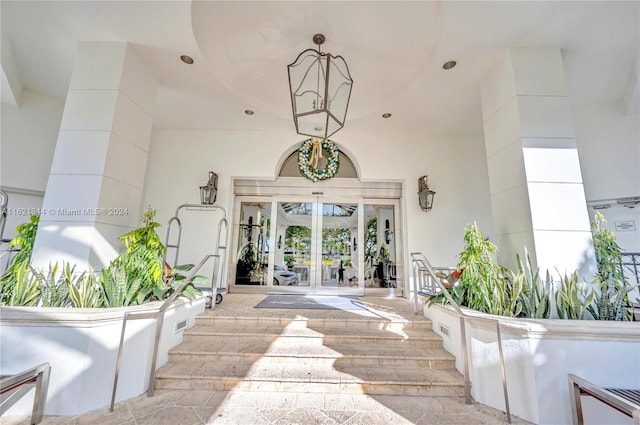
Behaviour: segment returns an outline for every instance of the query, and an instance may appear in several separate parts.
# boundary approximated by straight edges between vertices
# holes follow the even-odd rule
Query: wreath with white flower
[[[305,177],[315,182],[332,178],[338,172],[339,166],[339,151],[336,145],[330,140],[326,139],[321,141],[314,139],[309,139],[304,141],[298,151],[298,166],[301,174]],[[318,162],[322,155],[323,150],[327,155],[327,165],[322,169],[318,169]]]

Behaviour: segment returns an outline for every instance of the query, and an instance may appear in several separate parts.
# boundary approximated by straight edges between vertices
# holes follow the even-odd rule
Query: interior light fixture
[[[282,245],[282,235],[279,235],[279,237],[277,243],[277,248],[280,249],[281,249]]]
[[[248,116],[254,115],[254,111],[249,109],[245,109],[247,110],[244,110],[244,112],[246,115],[250,115]]]
[[[357,241],[355,237],[353,239],[353,250],[354,252],[357,251]]]
[[[386,119],[387,118],[389,118],[393,115],[390,113],[386,113],[382,114],[382,117]]]
[[[353,82],[346,62],[342,56],[334,56],[329,53],[321,52],[320,47],[325,41],[325,35],[316,33],[313,38],[313,43],[317,45],[317,49],[307,49],[300,53],[294,62],[288,65],[288,73],[294,123],[297,133],[319,139],[326,139],[341,129],[344,125]]]
[[[391,230],[390,225],[390,220],[386,218],[385,223],[384,237],[387,244],[390,244],[393,239],[393,234],[395,233]]]

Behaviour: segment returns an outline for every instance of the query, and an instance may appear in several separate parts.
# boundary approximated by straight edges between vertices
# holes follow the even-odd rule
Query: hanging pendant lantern
[[[325,40],[324,34],[316,34],[313,38],[313,42],[318,45],[318,50],[308,49],[299,54],[294,63],[288,65],[289,82],[294,121],[297,133],[319,139],[326,139],[341,129],[344,125],[353,82],[344,58],[319,51]]]

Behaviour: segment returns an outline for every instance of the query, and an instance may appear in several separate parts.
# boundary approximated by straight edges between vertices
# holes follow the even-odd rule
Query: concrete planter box
[[[538,424],[571,424],[571,415],[567,374],[572,373],[600,386],[619,388],[640,388],[640,326],[635,322],[618,322],[539,319],[518,319],[489,315],[465,309],[467,313],[474,316],[466,320],[466,327],[472,397],[479,402],[505,411],[495,324],[478,318],[485,317],[500,320],[511,414]],[[456,368],[462,372],[459,316],[448,306],[434,305],[424,308],[424,315],[433,322],[433,330],[443,337],[444,348],[456,357]],[[631,424],[629,418],[588,397],[583,397],[585,424]]]
[[[121,308],[84,309],[64,308],[0,307],[0,371],[4,374],[16,373],[45,362],[51,363],[50,384],[44,414],[73,416],[108,406],[111,400],[116,360],[124,312],[158,308],[162,303],[154,302],[140,306]],[[121,365],[116,401],[121,401],[141,395],[147,391],[155,332],[155,320],[151,319],[128,320]],[[180,343],[185,329],[194,325],[196,316],[204,312],[206,297],[193,300],[179,298],[166,310],[159,350],[158,367],[168,362],[168,350]],[[8,411],[6,415],[30,415],[33,398],[32,393],[27,395]]]

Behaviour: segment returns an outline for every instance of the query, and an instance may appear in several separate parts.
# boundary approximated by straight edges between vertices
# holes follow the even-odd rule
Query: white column
[[[158,80],[135,54],[130,45],[124,42],[82,42],[79,47],[62,118],[61,126],[44,198],[42,214],[31,263],[36,267],[47,267],[49,263],[62,260],[76,264],[79,270],[89,268],[100,269],[107,265],[122,248],[119,236],[138,226],[141,215],[141,201],[152,126],[152,116]]]
[[[593,274],[595,266],[589,220],[563,67],[560,49],[511,48],[483,82],[481,89],[485,141],[493,215],[500,263],[515,269],[515,253],[523,254],[525,245],[542,273],[548,269],[553,274],[557,268],[561,273],[577,270],[586,277]]]

